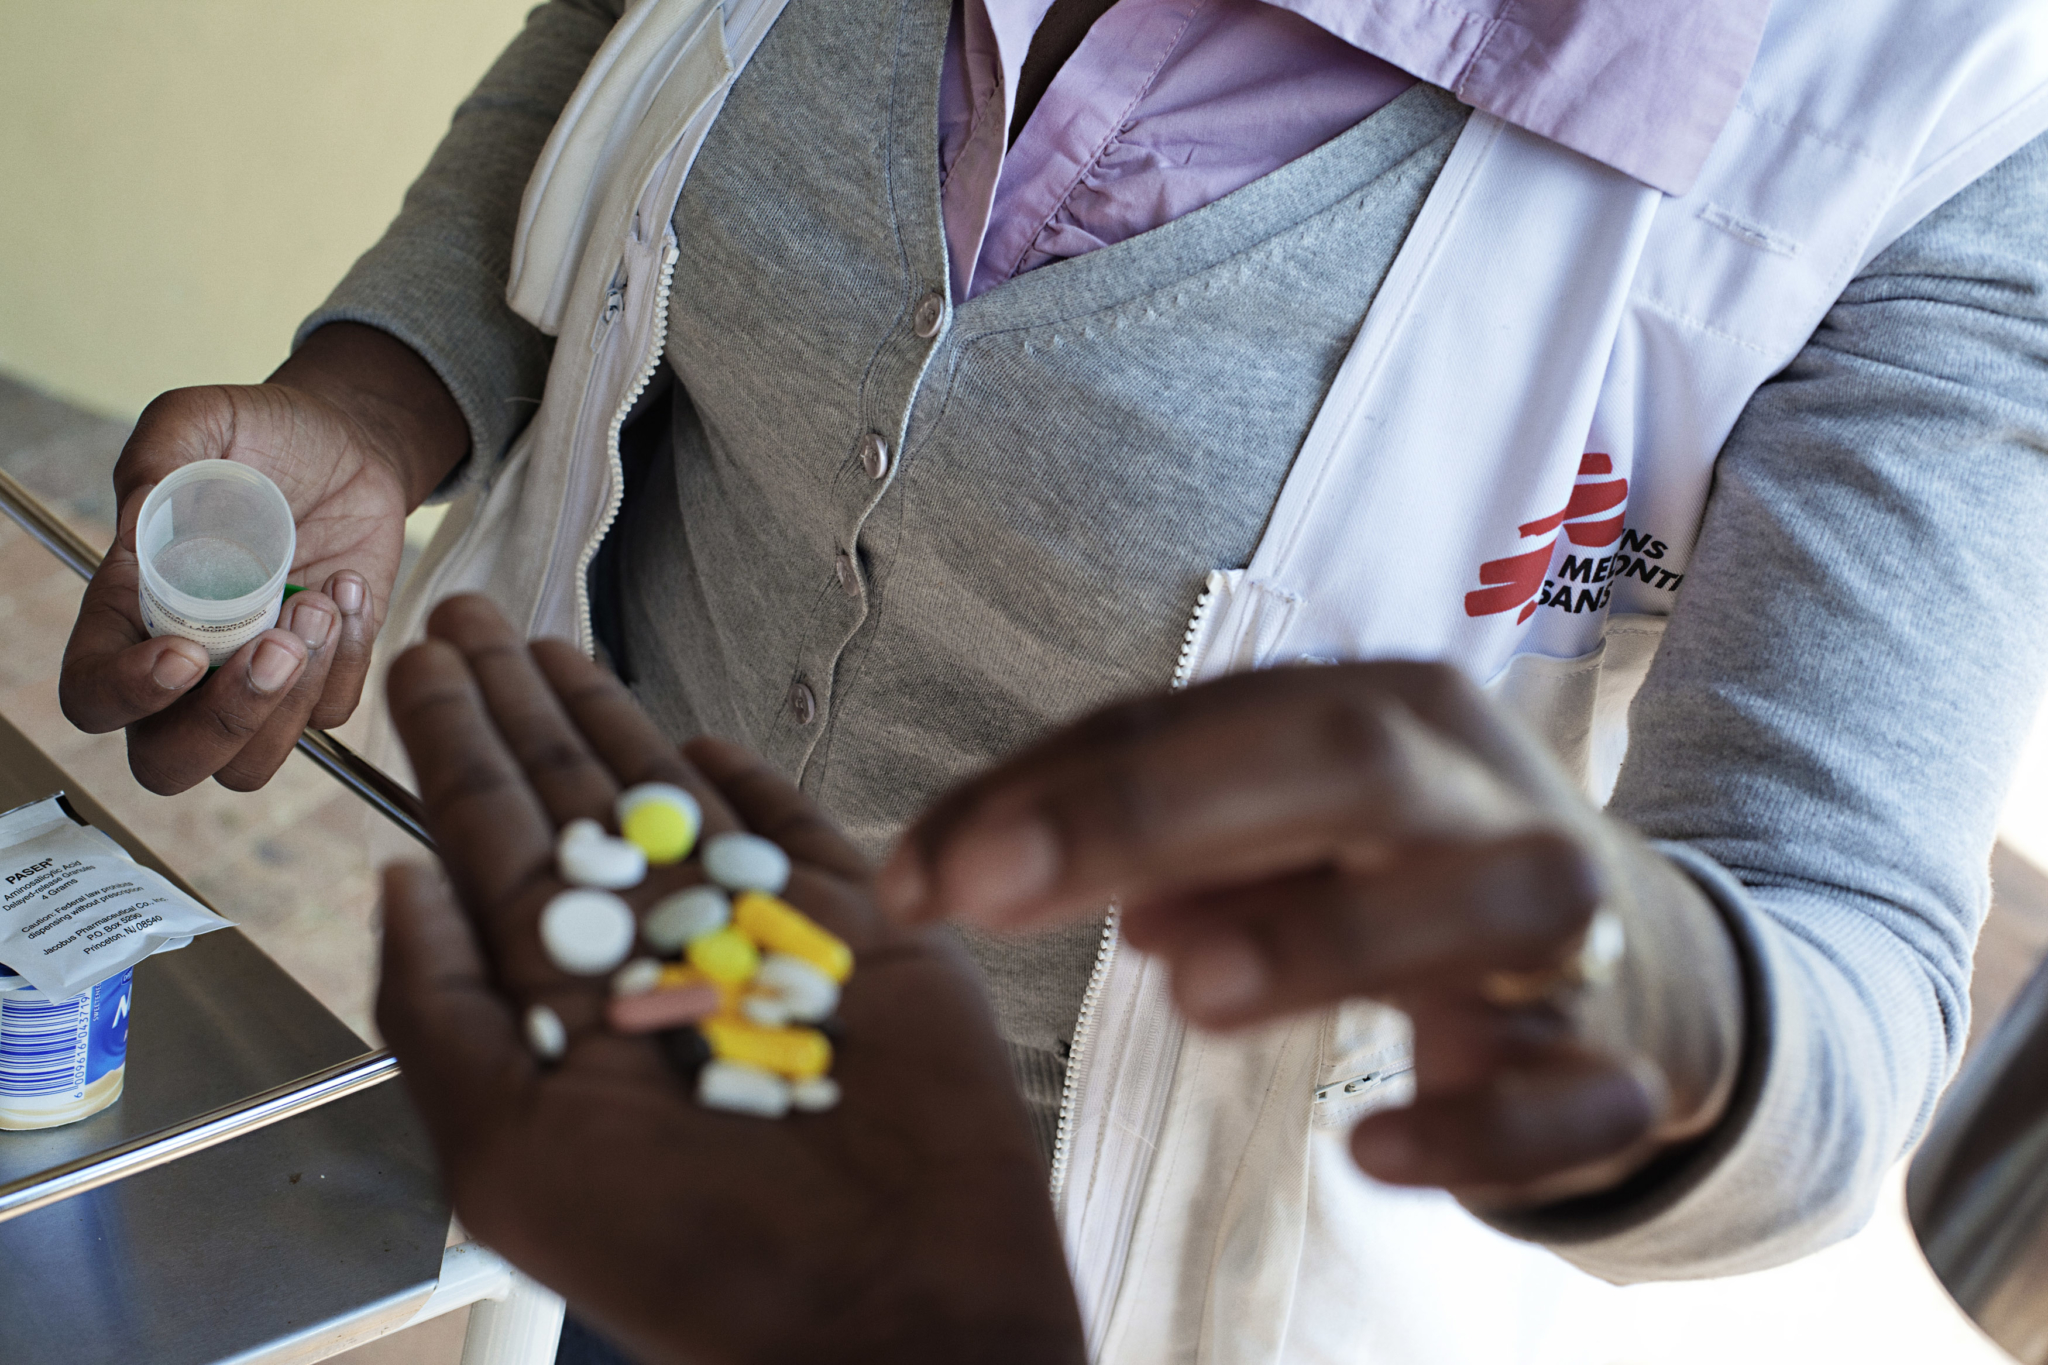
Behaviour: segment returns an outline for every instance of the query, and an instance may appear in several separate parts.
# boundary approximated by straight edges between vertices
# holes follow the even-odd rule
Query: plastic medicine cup
[[[276,485],[258,470],[226,459],[207,459],[184,465],[165,478],[148,494],[137,522],[136,542],[141,574],[141,614],[151,637],[173,635],[197,641],[207,649],[211,666],[218,667],[247,642],[276,624],[296,548],[296,529],[290,505]]]

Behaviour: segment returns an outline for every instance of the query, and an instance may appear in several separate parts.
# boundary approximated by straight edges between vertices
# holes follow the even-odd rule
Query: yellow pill
[[[830,1068],[833,1053],[829,1040],[817,1030],[802,1028],[772,1028],[722,1016],[704,1020],[699,1026],[715,1057],[722,1060],[748,1064],[775,1073],[795,1082],[823,1076]]]
[[[757,892],[747,892],[734,899],[733,925],[767,950],[787,954],[810,963],[836,982],[844,982],[852,972],[853,956],[850,946],[781,899]]]
[[[687,949],[687,962],[719,985],[737,986],[751,979],[758,970],[760,958],[758,950],[748,936],[730,927],[698,938]]]
[[[686,791],[664,784],[644,784],[626,791],[618,800],[616,812],[622,837],[642,850],[651,865],[670,865],[683,861],[694,848],[701,823],[701,812],[695,800]]]

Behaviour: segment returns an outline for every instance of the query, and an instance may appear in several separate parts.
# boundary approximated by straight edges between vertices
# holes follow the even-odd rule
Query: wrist
[[[370,452],[387,464],[405,492],[408,510],[418,506],[441,485],[470,449],[469,426],[454,398],[433,368],[413,349],[384,330],[358,323],[331,323],[313,332],[267,382],[297,390],[334,405],[361,429]]]
[[[1714,900],[1685,871],[1627,831],[1618,831],[1613,905],[1623,918],[1628,944],[1614,983],[1587,1002],[1585,1024],[1593,1039],[1611,1050],[1639,1057],[1665,1088],[1663,1116],[1624,1174],[1630,1174],[1670,1151],[1698,1141],[1721,1124],[1736,1091],[1743,1067],[1747,997],[1741,957],[1733,932]]]

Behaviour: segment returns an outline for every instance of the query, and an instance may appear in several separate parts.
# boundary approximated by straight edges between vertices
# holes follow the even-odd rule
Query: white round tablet
[[[600,828],[595,835],[585,835],[559,840],[557,848],[557,870],[562,879],[575,886],[615,890],[632,888],[645,879],[648,864],[645,853],[631,842],[608,835]]]
[[[703,864],[706,874],[715,882],[734,891],[756,891],[771,895],[780,895],[787,885],[791,870],[790,860],[785,852],[769,840],[748,833],[728,832],[714,837],[706,843],[703,854]]]
[[[641,928],[644,940],[658,952],[668,955],[678,954],[697,939],[725,927],[731,920],[731,904],[725,893],[716,887],[699,886],[665,897],[650,912]]]
[[[637,928],[633,912],[621,898],[603,890],[573,889],[558,893],[544,909],[540,921],[540,935],[549,959],[561,970],[578,975],[601,975],[619,966],[632,951]]]
[[[536,1004],[527,1011],[524,1022],[526,1035],[529,1045],[538,1057],[550,1061],[559,1059],[566,1050],[566,1029],[558,1014],[548,1006]]]

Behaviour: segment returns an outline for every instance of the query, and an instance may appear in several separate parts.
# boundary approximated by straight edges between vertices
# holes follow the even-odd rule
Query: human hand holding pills
[[[449,877],[400,868],[387,875],[385,975],[378,1015],[436,1143],[451,1194],[466,1224],[643,1361],[722,1359],[1079,1361],[1082,1341],[1034,1141],[972,971],[944,937],[889,927],[874,910],[866,865],[799,792],[744,750],[709,740],[674,751],[615,679],[562,643],[523,644],[488,605],[470,597],[442,605],[423,644],[394,666],[389,691]],[[647,863],[637,885],[573,886],[564,870],[622,882],[633,862],[622,841]],[[702,813],[694,848],[677,831],[678,792]],[[665,816],[632,818],[633,794],[651,789]]]

